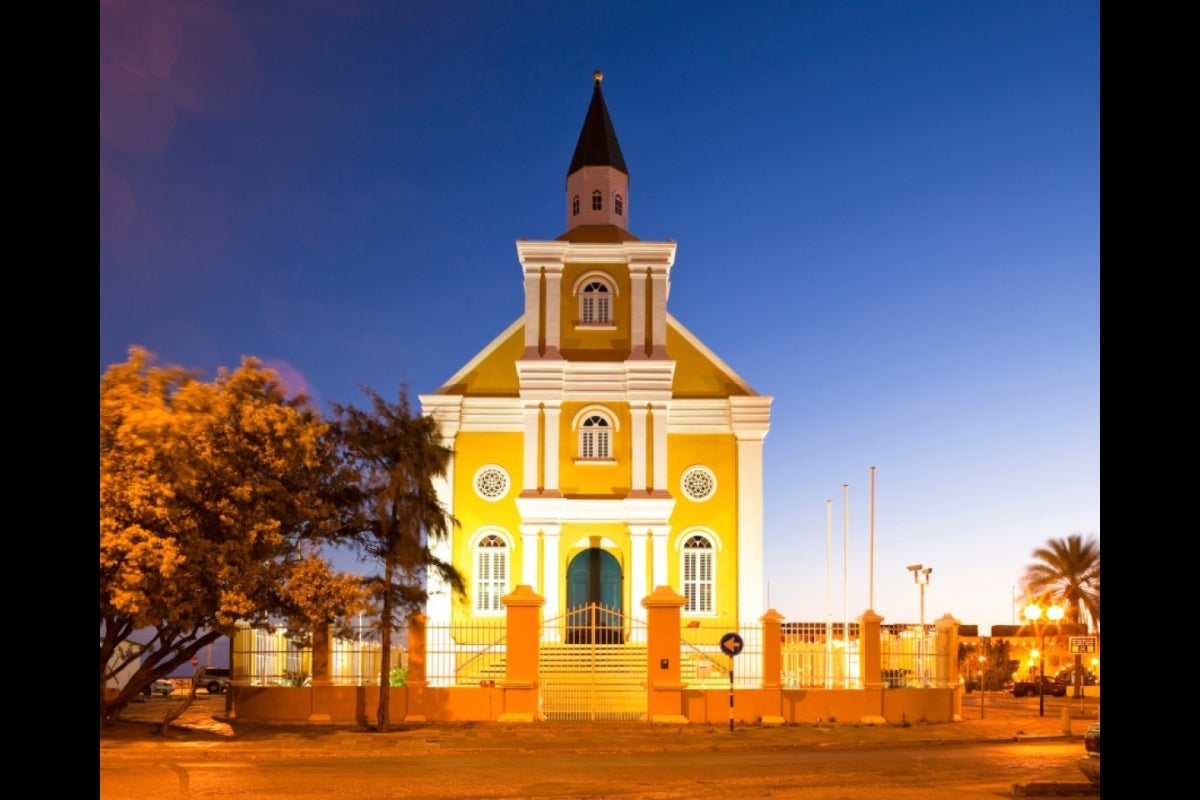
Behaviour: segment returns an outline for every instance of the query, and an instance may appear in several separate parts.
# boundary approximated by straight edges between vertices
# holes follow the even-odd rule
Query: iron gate
[[[575,609],[562,616],[544,621],[539,656],[540,708],[543,718],[552,721],[639,721],[645,719],[648,707],[646,683],[647,659],[645,622],[624,615],[617,610],[594,604]]]

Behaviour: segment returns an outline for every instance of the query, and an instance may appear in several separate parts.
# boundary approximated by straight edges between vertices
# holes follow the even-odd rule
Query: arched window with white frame
[[[614,211],[617,216],[623,216],[623,199],[621,195],[617,194],[614,199]]]
[[[681,550],[681,566],[682,592],[686,601],[681,613],[707,614],[714,613],[715,579],[715,550],[712,540],[703,534],[693,534],[684,543]]]
[[[574,195],[572,201],[572,216],[578,216],[580,212],[580,199],[579,195]]]
[[[510,556],[508,544],[503,537],[495,533],[487,533],[480,537],[474,548],[474,561],[475,565],[473,594],[475,612],[483,614],[501,614],[506,610],[500,599],[508,593],[509,565]]]
[[[601,211],[603,206],[602,199],[602,192],[596,189],[592,194],[592,211]]]

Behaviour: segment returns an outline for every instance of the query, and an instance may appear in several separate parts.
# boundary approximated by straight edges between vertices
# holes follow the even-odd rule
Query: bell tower
[[[628,232],[628,171],[603,96],[601,86],[603,75],[600,71],[595,71],[593,94],[568,171],[566,182],[566,211],[568,232],[583,225],[614,225]]]

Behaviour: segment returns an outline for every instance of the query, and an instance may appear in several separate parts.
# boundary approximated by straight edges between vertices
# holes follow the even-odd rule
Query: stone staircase
[[[618,683],[635,683],[639,685],[645,683],[647,668],[647,652],[645,643],[605,644],[582,644],[548,643],[542,645],[539,652],[539,673],[541,680],[555,682],[592,680],[609,684]],[[699,688],[711,688],[725,686],[728,680],[727,658],[719,654],[705,654],[692,650],[681,653],[680,668],[682,683]],[[480,681],[501,682],[506,678],[506,655],[499,651],[495,656],[460,680],[462,685],[477,685]]]

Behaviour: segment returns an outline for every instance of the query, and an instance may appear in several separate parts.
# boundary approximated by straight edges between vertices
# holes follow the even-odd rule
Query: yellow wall
[[[592,361],[623,361],[631,351],[630,338],[630,284],[627,267],[622,264],[572,264],[565,265],[562,278],[560,298],[560,315],[561,331],[560,350],[565,358],[582,358]],[[581,276],[590,272],[600,272],[617,288],[612,300],[612,317],[616,329],[610,330],[580,329],[575,325],[579,318],[579,295],[573,291],[575,283]]]
[[[680,548],[681,540],[689,536],[692,528],[702,528],[704,532],[714,534],[720,545],[716,553],[716,578],[715,615],[737,620],[738,569],[736,442],[732,434],[677,434],[669,438],[668,459],[668,489],[677,499],[671,522],[671,546],[668,553],[668,583],[678,591],[682,586]],[[697,464],[702,464],[712,470],[717,478],[715,494],[703,502],[691,501],[682,491],[679,484],[685,469]]]
[[[569,497],[623,497],[629,492],[631,479],[632,431],[627,403],[621,402],[587,403],[570,402],[563,403],[559,423],[559,488],[563,495]],[[577,462],[579,428],[572,428],[575,417],[583,408],[600,406],[612,415],[616,426],[613,432],[613,463]]]

